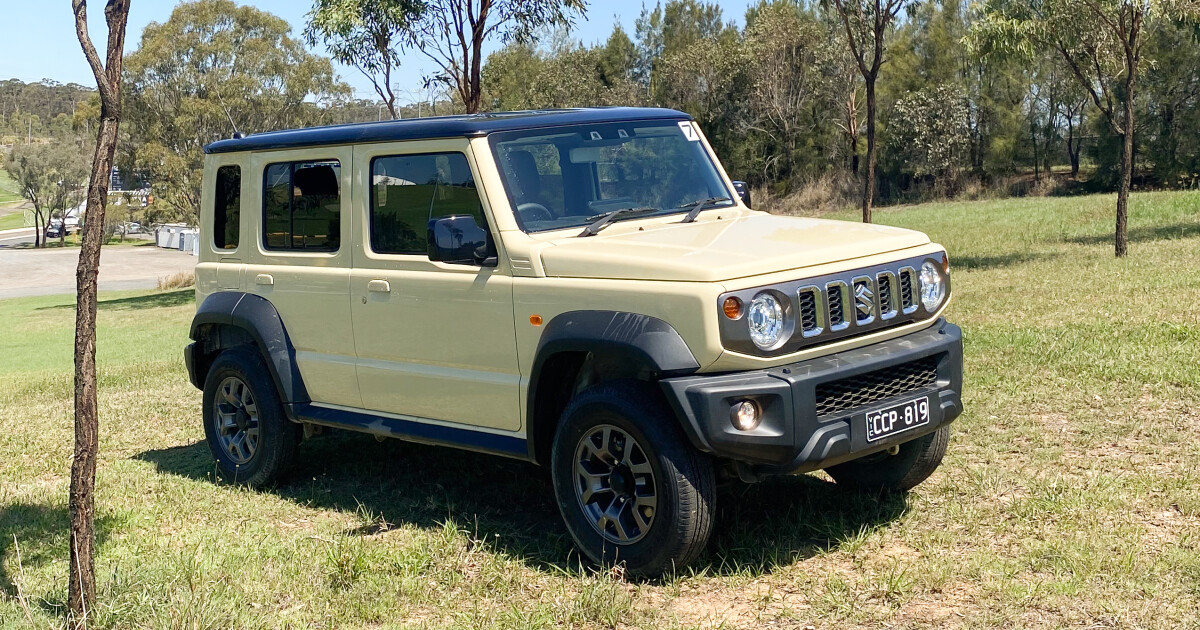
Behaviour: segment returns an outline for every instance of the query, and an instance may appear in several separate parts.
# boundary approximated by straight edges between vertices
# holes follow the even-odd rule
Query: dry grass
[[[307,441],[291,480],[260,493],[215,483],[199,417],[199,394],[187,384],[180,356],[193,308],[190,291],[104,296],[100,311],[99,611],[99,628],[923,628],[1196,628],[1200,596],[1200,315],[1200,273],[1200,193],[1135,194],[1131,209],[1131,257],[1113,260],[1109,236],[1114,197],[1048,198],[919,206],[878,212],[880,222],[924,229],[949,248],[955,271],[951,318],[963,326],[966,340],[966,413],[955,424],[947,460],[929,481],[902,499],[849,495],[820,475],[726,488],[718,496],[718,528],[707,553],[690,571],[656,582],[632,582],[578,565],[557,515],[544,474],[520,462],[340,433]],[[0,628],[61,625],[67,573],[66,509],[71,437],[71,296],[0,301],[0,591]],[[16,595],[18,583],[34,620],[30,624]]]
[[[195,285],[195,274],[192,272],[179,272],[167,276],[159,277],[157,281],[157,291],[171,290],[191,287]]]

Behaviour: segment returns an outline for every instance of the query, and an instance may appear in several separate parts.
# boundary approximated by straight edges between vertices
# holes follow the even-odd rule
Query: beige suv
[[[753,212],[744,185],[729,179],[695,122],[682,112],[658,109],[605,108],[431,118],[264,133],[206,146],[195,320],[185,357],[192,383],[203,391],[203,425],[219,471],[229,480],[254,485],[271,484],[286,470],[307,427],[333,427],[517,458],[548,466],[564,524],[584,554],[598,563],[622,563],[633,574],[652,575],[692,561],[703,550],[713,525],[715,482],[826,470],[840,485],[871,491],[906,491],[937,468],[947,446],[948,424],[961,413],[961,331],[941,317],[949,298],[948,258],[922,233],[871,225]]]

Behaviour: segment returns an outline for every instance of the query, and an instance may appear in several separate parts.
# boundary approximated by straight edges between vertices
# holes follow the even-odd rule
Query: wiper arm
[[[636,216],[656,212],[660,209],[652,207],[633,207],[631,208],[624,208],[593,216],[587,219],[590,223],[578,236],[582,237],[593,236],[597,234],[613,222],[620,218]]]
[[[713,197],[692,202],[679,206],[683,208],[691,207],[692,208],[680,223],[687,223],[694,222],[700,213],[708,209],[715,204],[724,202],[733,201],[728,197]]]

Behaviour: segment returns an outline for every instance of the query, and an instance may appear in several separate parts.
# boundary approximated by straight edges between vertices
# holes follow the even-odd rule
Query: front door
[[[404,144],[403,154],[392,146],[362,146],[355,149],[357,189],[366,191],[366,214],[355,250],[355,262],[350,281],[359,388],[366,409],[402,416],[514,431],[520,428],[519,387],[511,277],[506,268],[433,262],[426,256],[428,221],[448,215],[472,215],[480,227],[489,225],[470,162],[466,139]]]

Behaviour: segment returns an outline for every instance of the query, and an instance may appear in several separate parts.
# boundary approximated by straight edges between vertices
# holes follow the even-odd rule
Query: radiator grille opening
[[[899,277],[900,283],[900,292],[902,305],[905,310],[915,307],[915,303],[913,291],[913,274],[908,270],[902,270]]]
[[[877,280],[877,284],[879,296],[880,311],[881,315],[887,315],[895,310],[892,300],[892,287],[891,276],[887,274],[882,274]]]
[[[829,310],[829,321],[831,327],[837,327],[845,324],[845,317],[843,301],[843,291],[840,289],[845,285],[836,284],[829,286],[828,294]]]
[[[816,389],[816,412],[819,417],[847,411],[891,398],[904,395],[937,384],[937,365],[941,354],[914,361],[819,385]]]
[[[818,330],[819,322],[817,307],[816,289],[802,290],[799,294],[799,307],[801,328],[804,333],[812,333]]]

